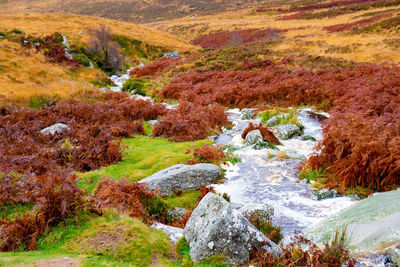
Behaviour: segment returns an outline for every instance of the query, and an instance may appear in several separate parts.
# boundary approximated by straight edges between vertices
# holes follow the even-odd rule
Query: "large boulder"
[[[184,234],[187,241],[190,247],[190,256],[193,261],[197,262],[215,255],[222,255],[226,263],[238,265],[248,261],[250,252],[252,248],[259,248],[261,244],[268,251],[278,257],[282,252],[279,246],[278,246],[266,237],[259,231],[237,210],[231,206],[229,202],[217,195],[209,192],[201,201],[193,212],[185,227]]]
[[[350,248],[362,250],[376,250],[398,241],[398,229],[400,229],[400,198],[400,189],[388,192],[375,194],[368,198],[362,200],[350,207],[320,223],[316,228],[306,235],[314,241],[320,243],[328,241],[334,235],[337,230],[347,228],[347,241]]]
[[[290,138],[294,136],[301,135],[301,130],[297,125],[293,124],[286,124],[284,125],[280,125],[277,127],[277,131],[278,137],[284,140],[290,139]]]
[[[61,134],[70,130],[70,128],[68,125],[61,123],[57,123],[41,130],[41,133],[47,135],[52,135],[57,134],[55,133]]]
[[[216,182],[221,176],[221,171],[219,166],[213,164],[203,163],[194,165],[190,165],[178,164],[158,172],[140,181],[142,183],[147,183],[152,190],[158,189],[162,195],[169,195],[176,191],[184,191],[192,189],[197,189],[204,185],[208,185]]]

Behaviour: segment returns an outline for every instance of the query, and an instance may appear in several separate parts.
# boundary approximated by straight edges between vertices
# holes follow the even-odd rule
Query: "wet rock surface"
[[[185,227],[184,234],[187,241],[190,247],[190,254],[191,258],[195,263],[215,255],[223,255],[225,262],[232,264],[242,264],[248,260],[251,248],[257,248],[262,242],[266,242],[266,249],[276,256],[282,253],[280,248],[260,232],[246,219],[224,199],[216,194],[208,193],[202,200],[193,212]]]
[[[301,135],[301,130],[297,125],[293,124],[287,124],[283,125],[279,125],[277,128],[277,133],[278,137],[284,140],[287,140],[295,136]]]
[[[174,227],[167,225],[162,224],[157,222],[156,222],[151,225],[152,228],[160,230],[166,233],[168,236],[171,242],[175,244],[176,243],[177,243],[179,239],[183,237],[183,234],[184,230],[180,228]]]
[[[160,171],[140,181],[142,183],[147,183],[152,190],[158,189],[162,195],[169,195],[176,191],[184,191],[192,189],[197,189],[204,185],[208,185],[217,181],[221,176],[221,171],[219,166],[213,164],[203,163],[194,165],[190,165],[178,164],[168,168]]]

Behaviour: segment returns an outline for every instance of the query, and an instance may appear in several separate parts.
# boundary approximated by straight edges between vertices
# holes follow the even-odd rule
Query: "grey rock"
[[[394,264],[398,266],[400,266],[400,243],[392,247],[390,251],[391,259]]]
[[[171,58],[179,58],[180,56],[179,52],[174,51],[174,52],[167,53],[162,56],[162,58],[168,58],[166,59]]]
[[[256,145],[264,142],[263,139],[262,135],[260,131],[261,130],[252,130],[254,131],[250,131],[246,136],[245,140],[247,144],[252,145]]]
[[[280,248],[259,231],[245,218],[225,200],[221,197],[212,193],[208,193],[201,201],[193,212],[185,227],[184,234],[187,241],[190,247],[190,254],[191,258],[195,263],[215,255],[223,255],[225,263],[239,265],[245,263],[248,259],[251,248],[257,248],[263,241],[267,244],[263,247],[275,256],[279,256],[282,252]]]
[[[213,183],[217,181],[221,176],[221,171],[219,166],[213,164],[203,163],[194,165],[190,165],[178,164],[158,172],[140,181],[142,183],[148,183],[150,188],[154,190],[158,187],[162,195],[169,195],[176,191],[184,191],[192,189],[197,189],[204,185],[208,185]]]
[[[157,222],[156,222],[151,225],[152,228],[160,230],[166,233],[168,236],[171,242],[175,244],[176,243],[177,243],[179,239],[183,237],[184,230],[180,228],[174,227],[167,225],[162,224]]]
[[[316,141],[316,140],[313,136],[307,135],[303,135],[302,137],[301,135],[301,140],[304,141]]]
[[[277,131],[278,137],[284,140],[287,140],[295,136],[300,135],[301,135],[301,131],[299,127],[297,125],[293,124],[287,124],[283,125],[279,125],[277,128]]]
[[[314,195],[314,199],[316,200],[320,200],[328,198],[332,198],[341,196],[342,195],[338,194],[336,190],[332,190],[324,188],[324,189],[318,191],[314,191],[313,193]]]
[[[272,206],[267,204],[257,203],[252,203],[244,206],[238,210],[243,216],[247,218],[253,214],[256,213],[262,221],[271,221],[274,214],[274,210]]]
[[[57,123],[41,130],[41,133],[46,135],[48,134],[52,135],[57,134],[55,133],[61,134],[70,130],[70,127],[68,125],[61,123]]]
[[[310,232],[305,236],[319,243],[328,242],[338,229],[342,229],[347,226],[347,241],[350,248],[362,250],[375,250],[382,249],[385,245],[398,242],[399,238],[398,228],[400,229],[400,198],[400,189],[387,192],[374,194],[371,196],[358,202],[346,209],[328,218],[320,223]]]
[[[251,120],[254,115],[254,111],[253,109],[245,108],[241,110],[241,115],[240,119],[243,120]]]
[[[182,220],[187,211],[186,210],[185,208],[179,207],[175,207],[167,212],[166,217],[168,221],[172,222],[176,220]]]
[[[83,35],[84,33],[84,31],[79,31],[78,34]]]
[[[150,120],[149,123],[150,125],[154,125],[154,124],[158,123],[158,120]]]
[[[270,127],[272,127],[278,124],[279,122],[278,117],[280,116],[275,116],[271,118],[267,121],[267,126]]]

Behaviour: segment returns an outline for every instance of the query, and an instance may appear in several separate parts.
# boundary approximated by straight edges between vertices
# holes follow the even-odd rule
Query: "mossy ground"
[[[67,220],[39,239],[38,244],[38,251],[10,253],[0,253],[0,266],[7,266],[67,257],[78,258],[82,266],[148,266],[158,261],[163,261],[163,258],[168,259],[172,250],[172,247],[166,234],[158,230],[153,229],[136,219],[110,211],[102,216],[99,216],[83,213],[76,217]]]
[[[187,153],[195,148],[212,141],[208,140],[202,140],[194,142],[188,142],[176,143],[168,141],[166,138],[154,138],[146,136],[137,136],[134,138],[124,139],[122,143],[125,147],[123,151],[124,155],[123,160],[117,164],[102,168],[102,169],[86,173],[79,174],[80,180],[78,184],[82,189],[92,194],[99,182],[100,178],[105,177],[113,180],[117,180],[123,177],[127,178],[130,182],[137,182],[144,178],[153,174],[158,171],[179,163],[184,163],[193,156],[191,153]]]

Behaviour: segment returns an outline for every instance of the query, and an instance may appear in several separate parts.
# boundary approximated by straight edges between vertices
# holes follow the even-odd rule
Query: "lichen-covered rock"
[[[255,213],[258,215],[259,219],[263,220],[264,221],[271,221],[274,214],[274,210],[272,206],[267,204],[257,203],[252,203],[244,206],[238,210],[243,216],[247,218],[251,216]]]
[[[395,242],[399,240],[398,228],[400,229],[400,204],[400,190],[388,191],[390,192],[379,193],[362,200],[337,214],[330,217],[322,222],[313,230],[307,234],[307,237],[318,243],[327,242],[334,235],[336,231],[347,227],[347,240],[349,247],[361,250],[373,250],[380,249],[386,245]]]
[[[400,266],[400,243],[392,247],[392,249],[390,251],[391,259],[393,263],[397,266]]]
[[[183,234],[184,230],[180,228],[174,227],[167,225],[162,224],[157,222],[156,222],[151,225],[152,228],[160,230],[166,233],[168,236],[171,242],[175,244],[176,243],[177,243],[179,239],[183,237]]]
[[[278,137],[284,140],[286,140],[298,135],[301,135],[301,130],[297,125],[293,124],[287,124],[283,125],[279,125],[277,128],[277,131]]]
[[[254,110],[252,109],[246,108],[241,110],[241,120],[251,120],[254,115]]]
[[[166,215],[166,219],[169,221],[182,220],[187,211],[186,210],[185,208],[180,207],[176,207],[168,211]]]
[[[147,183],[152,190],[159,188],[161,195],[169,195],[176,191],[184,191],[192,189],[197,189],[204,185],[208,185],[213,183],[217,181],[221,176],[221,171],[219,166],[213,164],[203,163],[194,165],[190,165],[178,164],[158,172],[140,181],[142,183]]]
[[[70,130],[70,127],[68,125],[61,123],[57,123],[41,130],[41,133],[46,135],[48,134],[52,135],[57,134],[55,133],[61,134]]]
[[[212,193],[208,193],[202,200],[193,212],[185,227],[184,234],[187,241],[190,247],[190,254],[191,258],[195,263],[215,255],[223,255],[225,263],[238,265],[245,263],[249,258],[250,249],[259,247],[261,243],[265,243],[264,248],[276,256],[282,253],[280,247],[275,244],[254,227],[239,211],[235,209],[225,200],[221,197]]]
[[[252,145],[256,145],[264,142],[262,135],[260,131],[261,130],[254,130],[247,133],[245,140],[247,144]]]
[[[341,196],[342,195],[338,194],[336,190],[333,190],[325,188],[324,189],[315,191],[313,192],[315,201],[316,200],[320,200],[328,198],[332,198]]]
[[[270,127],[272,127],[278,125],[279,121],[278,117],[280,116],[275,116],[271,118],[267,121],[267,126]]]

